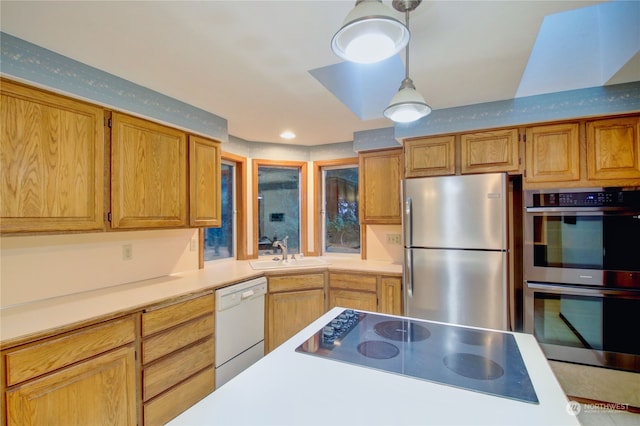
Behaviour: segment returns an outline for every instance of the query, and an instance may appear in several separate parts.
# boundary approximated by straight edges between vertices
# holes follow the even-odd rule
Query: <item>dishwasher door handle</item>
[[[243,300],[249,298],[255,294],[254,290],[250,290],[243,292],[241,295],[241,300]]]

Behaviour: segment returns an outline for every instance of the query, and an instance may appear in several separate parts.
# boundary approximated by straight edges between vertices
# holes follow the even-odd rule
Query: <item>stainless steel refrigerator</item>
[[[403,180],[402,186],[404,202],[403,225],[404,257],[404,292],[405,312],[407,316],[451,323],[504,330],[508,330],[508,316],[507,177],[505,173],[486,174],[410,179]]]

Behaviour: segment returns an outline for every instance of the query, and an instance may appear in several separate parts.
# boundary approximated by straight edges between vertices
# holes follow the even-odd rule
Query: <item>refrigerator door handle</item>
[[[404,230],[405,236],[404,234],[405,247],[412,247],[412,197],[407,196],[405,201],[404,218]]]
[[[407,298],[413,297],[413,278],[412,255],[412,251],[409,249],[405,249],[405,265],[404,263],[405,270],[403,271],[404,287],[406,290],[406,294]],[[406,302],[404,306],[409,306]]]

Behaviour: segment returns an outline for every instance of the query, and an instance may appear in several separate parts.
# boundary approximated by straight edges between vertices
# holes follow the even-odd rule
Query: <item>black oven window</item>
[[[640,271],[640,220],[631,215],[578,216],[573,215],[534,216],[534,265],[538,267],[570,268],[604,270],[627,271]]]
[[[640,300],[615,297],[597,297],[553,294],[547,293],[536,293],[534,303],[534,334],[540,343],[544,343],[590,349],[602,351],[640,355],[640,340],[632,331],[636,325],[640,323]]]

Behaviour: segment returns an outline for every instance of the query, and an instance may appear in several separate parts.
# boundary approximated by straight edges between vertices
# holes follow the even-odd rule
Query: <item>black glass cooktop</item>
[[[350,310],[345,310],[295,350],[298,352],[452,386],[530,403],[539,402],[513,334],[484,330],[414,319],[393,317]]]

